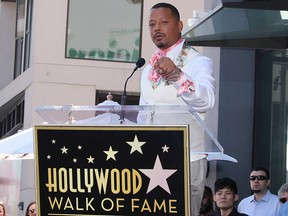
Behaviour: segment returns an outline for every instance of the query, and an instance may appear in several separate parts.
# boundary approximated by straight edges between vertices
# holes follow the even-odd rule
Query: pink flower
[[[166,53],[160,50],[157,50],[153,55],[149,62],[152,67],[153,67],[154,64],[162,57],[166,55]],[[152,68],[151,69],[149,73],[148,78],[148,79],[153,82],[158,82],[160,78],[160,75]]]
[[[179,95],[184,92],[195,92],[195,88],[193,82],[189,81],[191,80],[186,80],[186,81],[182,83],[180,88],[177,92],[177,95]]]
[[[158,82],[160,78],[160,75],[158,73],[157,74],[155,70],[151,69],[149,73],[148,78],[149,80],[154,82]]]

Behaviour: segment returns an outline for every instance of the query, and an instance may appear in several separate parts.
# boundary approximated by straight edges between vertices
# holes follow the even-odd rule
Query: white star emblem
[[[130,154],[131,154],[135,151],[137,151],[141,153],[142,154],[143,154],[142,151],[141,146],[142,148],[142,144],[143,145],[147,142],[139,142],[138,139],[137,135],[135,135],[134,140],[133,142],[125,142],[131,146],[131,149]]]
[[[150,180],[149,185],[147,190],[147,194],[156,187],[159,186],[161,187],[170,194],[171,194],[170,191],[167,181],[168,176],[169,177],[177,171],[178,170],[167,169],[163,169],[162,166],[161,162],[158,155],[157,156],[153,169],[139,169],[140,171],[150,178]]]
[[[82,150],[82,146],[80,145],[79,144],[77,148],[79,149],[77,150]]]
[[[73,160],[73,163],[77,163],[77,159],[75,157]]]
[[[117,152],[119,151],[113,151],[112,147],[110,146],[108,151],[104,151],[105,155],[106,153],[107,155],[106,161],[111,158],[115,160],[116,162],[115,154],[119,153]]]
[[[67,149],[64,145],[62,149],[61,147],[62,154],[65,154],[63,153],[67,154],[68,148]]]
[[[53,143],[51,144],[55,144],[56,142],[56,140],[54,139],[50,141]]]
[[[94,163],[94,159],[96,158],[94,158],[90,155],[88,159],[87,157],[88,163]]]
[[[168,152],[168,151],[170,147],[169,147],[165,144],[166,145],[162,147],[163,151],[164,152]]]
[[[48,160],[52,158],[51,157],[50,155],[47,155],[47,158]]]

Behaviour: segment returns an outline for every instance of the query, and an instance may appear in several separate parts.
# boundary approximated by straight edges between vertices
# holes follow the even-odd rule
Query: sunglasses
[[[287,200],[284,196],[283,198],[280,198],[279,201],[284,204]]]
[[[261,176],[250,176],[250,181],[255,181],[256,179],[259,180],[267,180],[267,177],[265,176],[259,175]]]

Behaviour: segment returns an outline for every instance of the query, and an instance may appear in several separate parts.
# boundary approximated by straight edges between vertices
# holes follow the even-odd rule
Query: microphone
[[[136,66],[129,77],[127,78],[125,82],[124,87],[121,98],[121,106],[125,105],[126,103],[127,96],[126,89],[128,80],[131,78],[137,69],[142,67],[145,63],[145,59],[143,58],[139,58],[136,63]],[[120,123],[122,124],[124,121],[124,112],[122,109],[120,116]]]

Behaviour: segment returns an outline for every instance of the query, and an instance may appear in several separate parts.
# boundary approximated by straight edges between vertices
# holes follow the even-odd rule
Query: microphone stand
[[[125,83],[123,92],[121,98],[121,108],[120,117],[119,121],[120,119],[120,124],[123,124],[125,120],[125,110],[123,110],[123,107],[126,103],[127,96],[126,92],[126,88],[128,80],[132,77],[134,73],[137,69],[142,67],[145,63],[145,59],[143,58],[139,58],[136,63],[136,66],[130,76],[127,78]]]
[[[132,77],[135,72],[139,67],[138,64],[134,69],[130,76],[126,79],[124,86],[124,89],[122,93],[121,100],[121,108],[120,117],[119,121],[120,119],[120,124],[123,124],[125,121],[125,110],[123,110],[123,106],[126,105],[127,96],[126,89],[127,84],[128,80]]]

